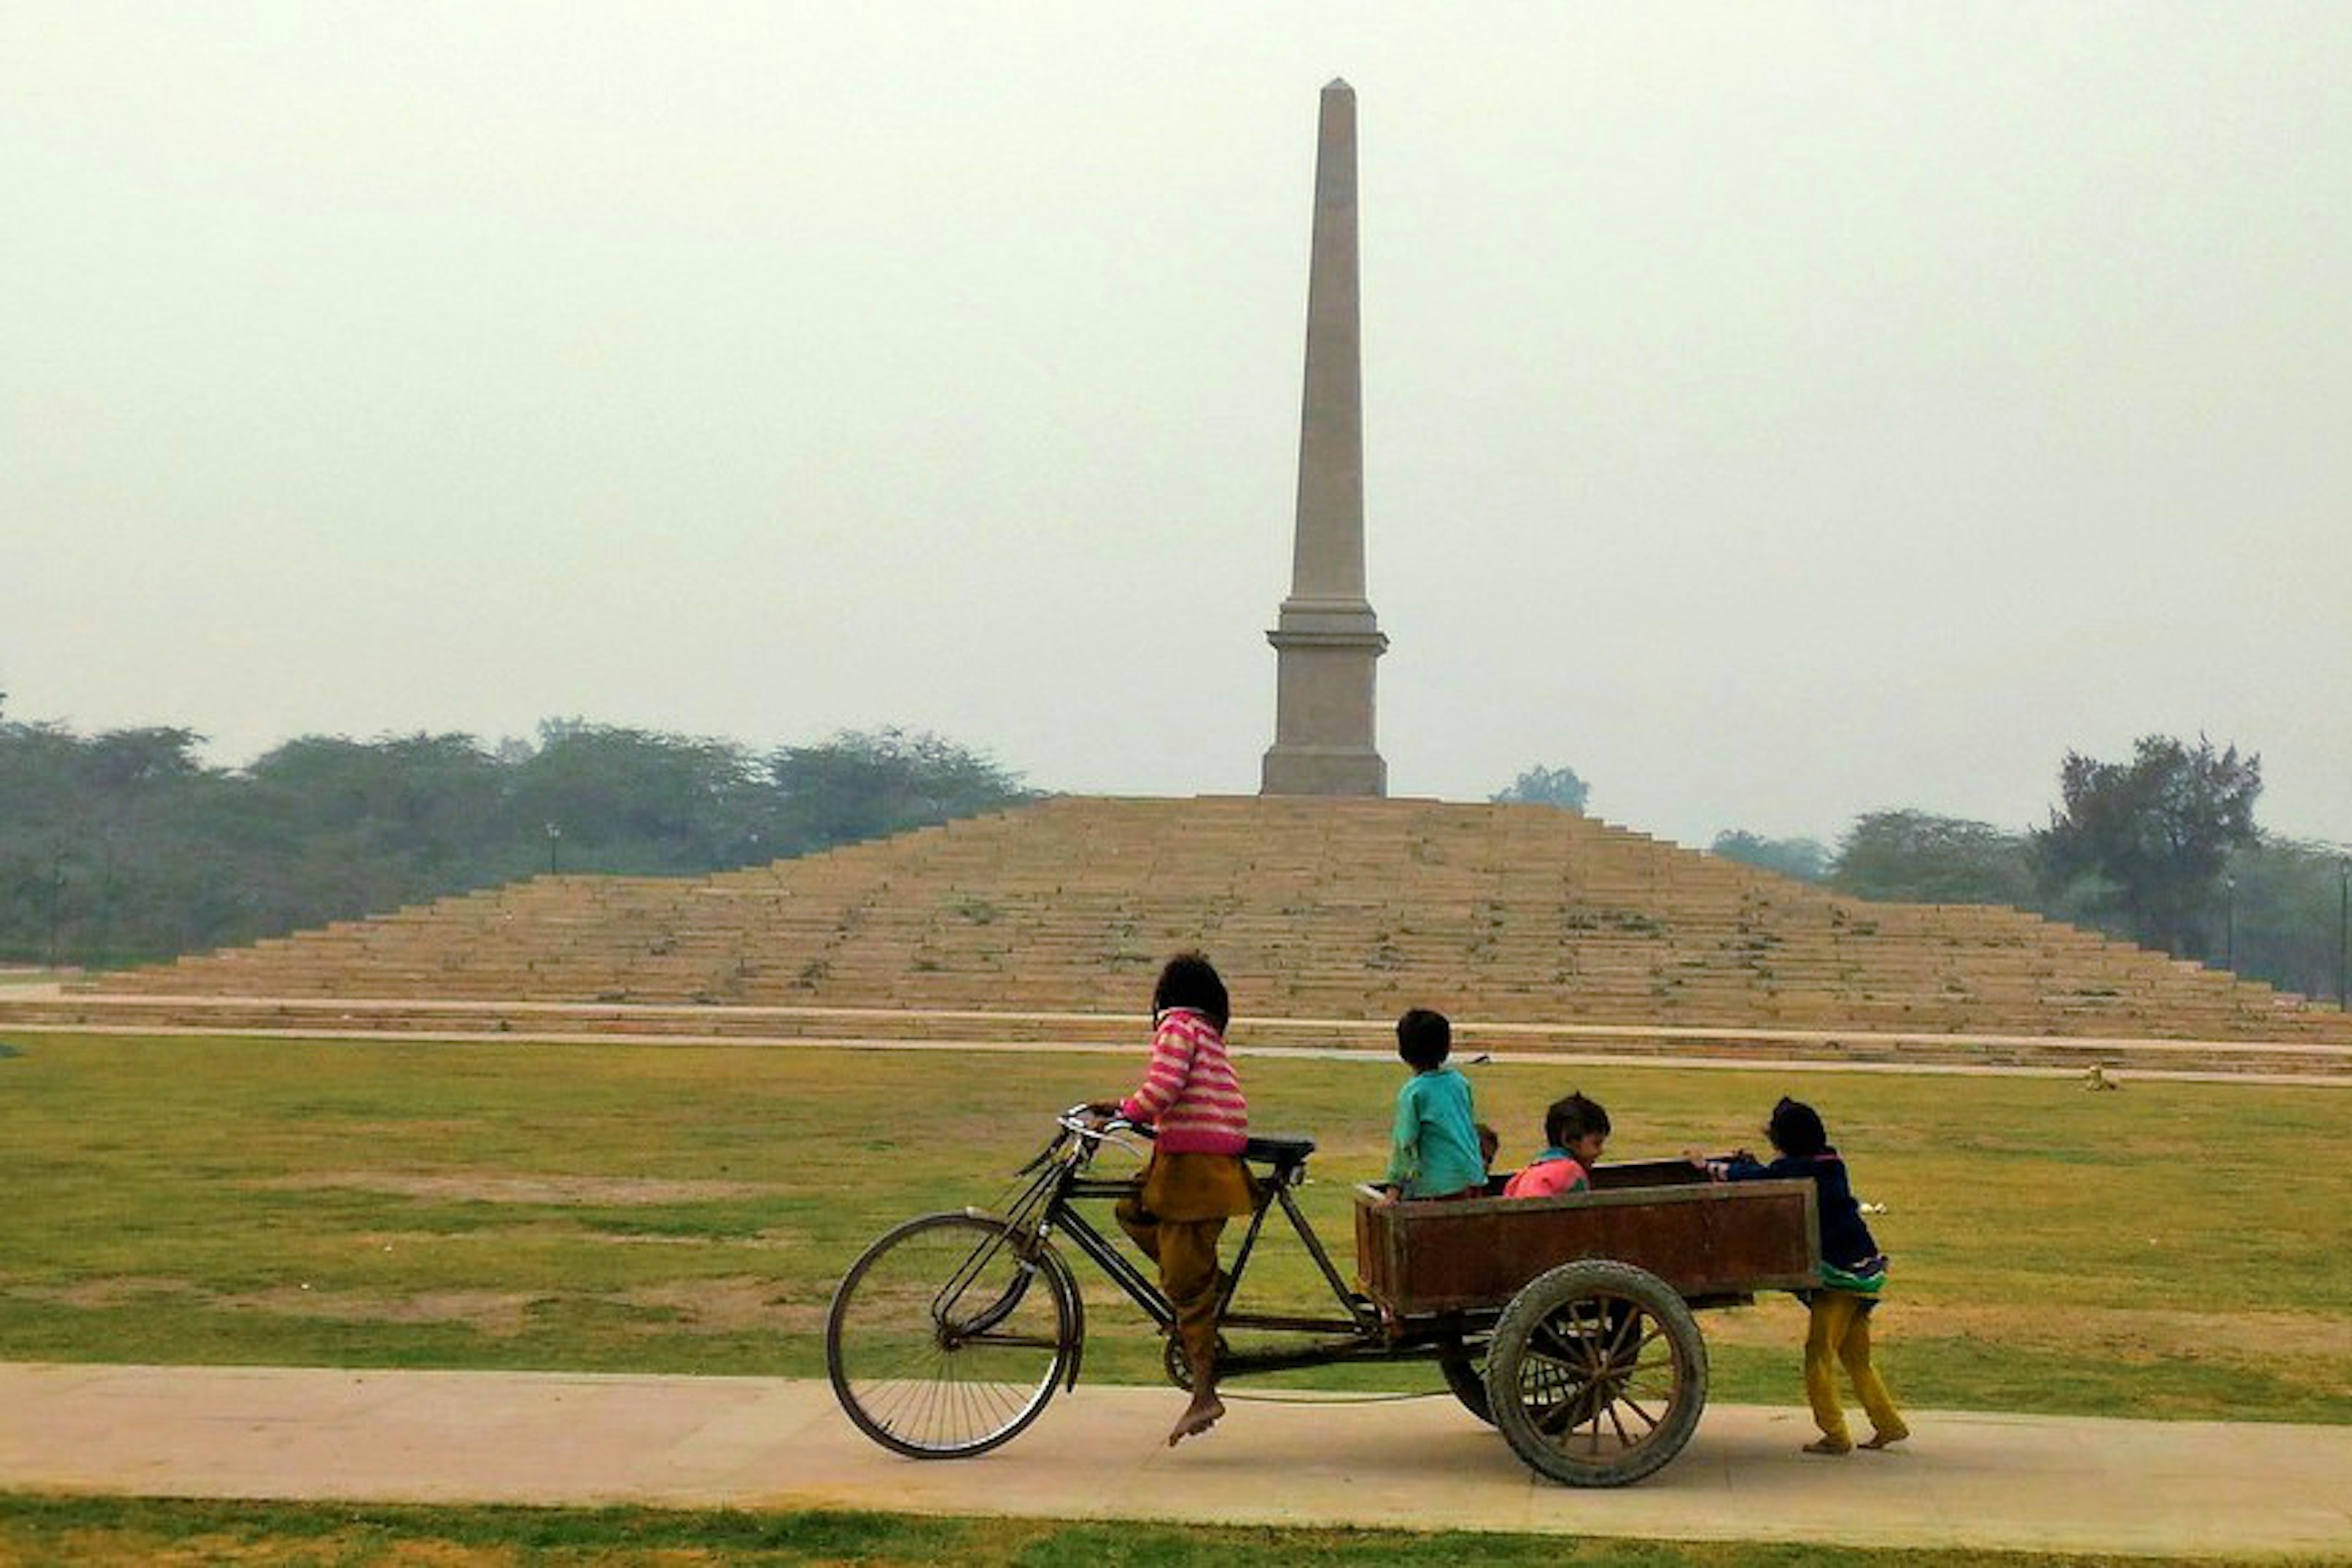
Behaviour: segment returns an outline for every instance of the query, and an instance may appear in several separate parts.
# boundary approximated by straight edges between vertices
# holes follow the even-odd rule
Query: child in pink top
[[[1530,1198],[1558,1195],[1589,1188],[1589,1170],[1598,1161],[1611,1130],[1610,1119],[1601,1105],[1577,1091],[1549,1106],[1545,1121],[1546,1148],[1534,1163],[1512,1177],[1503,1192],[1506,1198]]]
[[[1119,1102],[1097,1102],[1091,1109],[1155,1129],[1154,1149],[1133,1193],[1115,1205],[1114,1217],[1141,1252],[1157,1265],[1192,1374],[1192,1400],[1167,1436],[1170,1445],[1208,1430],[1225,1413],[1215,1389],[1215,1353],[1223,1290],[1216,1245],[1228,1217],[1253,1212],[1255,1192],[1242,1154],[1247,1143],[1247,1107],[1223,1041],[1231,1011],[1226,988],[1206,957],[1186,952],[1169,961],[1154,990],[1152,1051],[1142,1085]]]

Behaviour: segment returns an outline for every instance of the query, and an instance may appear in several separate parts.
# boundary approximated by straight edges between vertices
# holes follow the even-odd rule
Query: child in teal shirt
[[[1471,1087],[1465,1077],[1446,1064],[1451,1051],[1451,1024],[1443,1015],[1418,1007],[1405,1013],[1397,1024],[1398,1055],[1415,1070],[1398,1093],[1387,1184],[1400,1197],[1415,1200],[1483,1195],[1487,1173],[1481,1152]]]

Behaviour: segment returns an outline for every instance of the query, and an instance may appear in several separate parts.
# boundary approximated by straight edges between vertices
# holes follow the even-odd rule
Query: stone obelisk
[[[1292,585],[1268,638],[1277,651],[1277,707],[1275,744],[1263,757],[1262,795],[1383,795],[1386,768],[1375,747],[1375,661],[1388,647],[1365,593],[1355,111],[1354,89],[1336,79],[1321,92]]]

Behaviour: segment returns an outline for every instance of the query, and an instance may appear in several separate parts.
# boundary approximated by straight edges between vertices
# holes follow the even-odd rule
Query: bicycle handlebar
[[[1075,1142],[1094,1146],[1085,1151],[1085,1159],[1090,1161],[1095,1149],[1108,1142],[1139,1153],[1125,1135],[1137,1134],[1147,1140],[1155,1136],[1153,1127],[1116,1114],[1103,1116],[1091,1110],[1092,1102],[1082,1102],[1058,1112],[1055,1118],[1058,1134],[1018,1171],[1022,1175],[1039,1169]]]
[[[1137,1131],[1150,1137],[1152,1131],[1149,1124],[1133,1121],[1118,1114],[1102,1115],[1091,1110],[1093,1102],[1080,1102],[1058,1113],[1055,1120],[1064,1131],[1097,1139],[1129,1131]]]

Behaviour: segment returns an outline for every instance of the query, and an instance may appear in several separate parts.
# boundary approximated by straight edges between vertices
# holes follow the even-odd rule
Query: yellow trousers
[[[1806,1390],[1813,1416],[1824,1437],[1833,1444],[1851,1444],[1836,1386],[1833,1363],[1841,1363],[1878,1436],[1893,1439],[1906,1436],[1908,1430],[1870,1359],[1870,1300],[1843,1290],[1820,1289],[1812,1294],[1804,1360]]]
[[[1116,1220],[1139,1248],[1158,1266],[1162,1290],[1176,1311],[1176,1331],[1195,1368],[1213,1362],[1223,1283],[1218,1268],[1217,1246],[1228,1215],[1250,1213],[1254,1201],[1253,1181],[1237,1156],[1155,1152],[1133,1194],[1120,1200],[1113,1208]]]
[[[1158,1266],[1161,1288],[1176,1312],[1178,1335],[1195,1366],[1213,1360],[1219,1313],[1218,1240],[1226,1222],[1223,1217],[1195,1221],[1172,1221],[1139,1211],[1133,1199],[1123,1199],[1114,1207],[1115,1217],[1139,1248]]]

